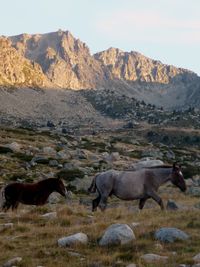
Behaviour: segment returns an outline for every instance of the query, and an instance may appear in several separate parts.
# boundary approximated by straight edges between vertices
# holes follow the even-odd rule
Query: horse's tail
[[[99,175],[97,174],[93,179],[91,184],[89,188],[88,187],[88,192],[93,193],[97,192],[96,191],[96,177]]]

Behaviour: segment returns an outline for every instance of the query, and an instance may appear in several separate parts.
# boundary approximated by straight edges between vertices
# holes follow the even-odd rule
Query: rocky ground
[[[71,193],[71,199],[66,200],[56,194],[51,195],[47,205],[40,207],[27,206],[21,205],[17,212],[0,213],[0,244],[1,248],[0,257],[0,265],[5,266],[84,266],[142,266],[199,266],[199,225],[200,214],[199,210],[200,182],[199,172],[200,160],[199,146],[200,134],[198,130],[190,131],[186,129],[152,127],[145,125],[134,128],[119,130],[114,132],[94,133],[90,135],[71,135],[47,128],[39,131],[5,128],[0,128],[0,178],[1,186],[12,181],[29,182],[59,175],[63,179]],[[98,172],[112,168],[120,170],[132,170],[146,166],[162,164],[171,164],[177,160],[182,165],[188,188],[186,193],[182,193],[170,184],[161,187],[159,192],[167,208],[163,213],[154,201],[148,200],[143,212],[139,212],[137,201],[128,202],[120,201],[114,197],[109,200],[108,209],[103,213],[99,211],[91,213],[91,201],[95,196],[87,194],[87,189],[91,182],[93,176]]]

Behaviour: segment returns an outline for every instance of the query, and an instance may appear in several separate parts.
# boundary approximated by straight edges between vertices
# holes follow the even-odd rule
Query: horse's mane
[[[168,165],[157,165],[159,166],[145,167],[143,168],[146,169],[155,169],[153,168],[157,169],[168,168],[172,168],[172,166]]]

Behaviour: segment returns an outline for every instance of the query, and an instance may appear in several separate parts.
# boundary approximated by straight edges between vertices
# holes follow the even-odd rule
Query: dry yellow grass
[[[76,198],[69,204],[64,203],[55,205],[46,205],[42,207],[30,207],[21,205],[17,213],[8,212],[6,217],[0,219],[0,223],[13,222],[14,224],[13,228],[5,230],[0,234],[0,264],[16,256],[23,257],[20,267],[33,267],[39,265],[50,267],[56,266],[60,267],[93,266],[94,263],[105,266],[125,266],[132,262],[136,263],[139,266],[155,266],[144,263],[139,257],[146,253],[154,253],[169,256],[169,261],[163,265],[160,262],[157,266],[178,266],[179,263],[192,263],[192,257],[199,252],[199,247],[200,211],[190,208],[199,200],[184,195],[173,189],[171,193],[175,199],[186,207],[186,210],[172,211],[160,211],[159,206],[150,200],[147,203],[147,207],[140,213],[137,208],[137,201],[133,202],[124,202],[114,199],[110,199],[108,209],[103,213],[99,211],[93,214],[90,210],[90,207],[79,205]],[[134,229],[136,237],[136,241],[128,245],[120,247],[101,248],[98,244],[100,238],[107,227],[114,223],[126,223],[130,225],[133,221],[141,224]],[[153,233],[161,227],[176,227],[188,233],[192,237],[187,241],[181,242],[177,242],[173,244],[163,244],[161,249],[158,245],[158,241],[154,240]],[[89,236],[89,244],[85,246],[78,246],[71,248],[59,248],[56,241],[61,237],[76,233],[81,231]],[[51,211],[57,211],[58,219],[48,220],[41,218],[41,214]],[[74,256],[69,253],[76,252],[81,256]],[[166,194],[162,194],[166,202],[167,197]],[[173,256],[173,252],[178,253]]]

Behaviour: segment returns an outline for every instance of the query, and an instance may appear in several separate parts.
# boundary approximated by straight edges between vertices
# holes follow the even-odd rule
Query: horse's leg
[[[141,198],[139,202],[139,209],[141,209],[142,210],[144,206],[146,201],[149,197],[143,197],[145,198]]]
[[[92,210],[93,212],[96,211],[97,208],[99,204],[101,197],[100,193],[97,198],[92,201]]]
[[[11,206],[12,204],[10,202],[6,201],[3,203],[2,210],[5,212],[7,212]]]
[[[149,191],[151,192],[148,192],[149,197],[151,197],[153,199],[160,205],[162,211],[163,209],[164,211],[164,205],[162,199],[153,191]]]
[[[17,201],[13,203],[12,204],[12,210],[18,209],[17,208],[19,204],[19,202]]]
[[[106,209],[107,203],[108,195],[102,194],[101,197],[100,201],[99,206],[102,212],[103,211]]]

